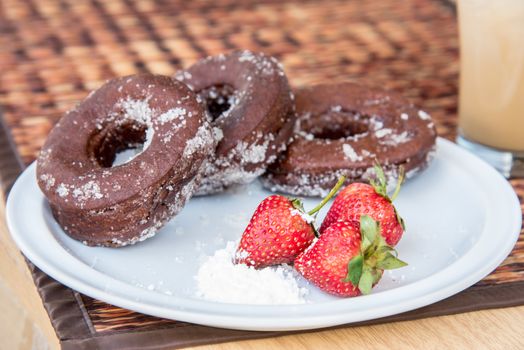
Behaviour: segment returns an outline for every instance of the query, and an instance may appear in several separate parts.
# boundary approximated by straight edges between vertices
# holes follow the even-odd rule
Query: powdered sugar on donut
[[[172,122],[175,120],[180,120],[184,122],[185,122],[186,110],[185,108],[177,107],[175,107],[164,113],[159,116],[158,119],[161,124],[166,124],[164,123]]]
[[[105,196],[100,192],[100,188],[98,183],[94,181],[90,181],[79,187],[72,189],[72,196],[80,202],[84,202],[89,199],[100,199]]]
[[[247,62],[252,62],[256,59],[255,55],[251,52],[247,50],[244,50],[241,54],[238,60],[240,61],[238,62],[244,62],[249,61]]]
[[[397,146],[404,143],[409,142],[412,138],[409,132],[407,131],[403,131],[402,133],[398,134],[389,134],[389,136],[388,137],[381,140],[380,139],[380,144],[382,144],[392,146]]]
[[[270,57],[260,53],[256,54],[247,50],[241,51],[238,61],[242,63],[249,62],[254,66],[259,73],[266,75],[271,75],[275,74],[275,67],[276,69],[276,73],[283,76],[285,75],[282,64],[274,57]]]
[[[418,113],[419,118],[423,120],[431,120],[431,116],[426,112],[422,110],[419,110]]]
[[[280,192],[299,196],[318,197],[325,197],[340,177],[343,175],[348,178],[347,183],[354,182],[368,182],[376,176],[373,168],[356,168],[354,169],[340,169],[329,172],[312,175],[310,174],[296,174],[290,173],[285,175],[286,179],[274,179],[275,174],[267,173],[261,180],[264,187],[273,192]],[[398,165],[390,164],[382,164],[383,169],[388,183],[387,188],[388,192],[395,189],[399,174]],[[406,173],[405,178],[409,179],[425,168],[433,157],[434,151],[430,151],[423,162]]]
[[[150,107],[148,102],[149,98],[142,100],[134,100],[129,97],[120,101],[119,104],[123,110],[124,114],[124,119],[133,120],[139,123],[147,125],[148,127],[152,125],[152,120],[154,112]]]
[[[348,144],[343,144],[342,147],[343,152],[346,158],[353,162],[362,161],[363,159],[363,157],[358,155],[352,146]]]
[[[375,135],[377,138],[381,138],[387,135],[390,135],[393,131],[391,129],[383,128],[385,129],[380,129],[376,131],[375,130]]]
[[[62,183],[58,185],[56,191],[57,193],[60,197],[64,197],[68,195],[69,194],[69,190],[65,184]]]
[[[140,232],[140,234],[130,239],[123,240],[118,238],[112,238],[110,242],[116,246],[122,247],[124,246],[133,245],[139,242],[141,242],[147,239],[155,236],[159,228],[162,226],[160,222],[155,225],[147,228]]]
[[[198,195],[213,193],[221,190],[234,184],[246,184],[251,182],[262,174],[266,170],[264,165],[255,166],[262,163],[274,161],[277,155],[266,157],[271,143],[275,140],[275,136],[272,134],[263,135],[258,133],[257,138],[258,142],[254,142],[249,144],[243,141],[239,141],[234,148],[229,151],[225,156],[216,157],[212,158],[205,168],[204,175],[201,186],[197,192]],[[249,165],[256,165],[250,170],[246,170]]]
[[[44,183],[46,190],[48,190],[52,188],[55,184],[55,179],[52,175],[48,174],[44,174],[40,175],[40,181],[41,179]]]
[[[183,153],[183,157],[189,157],[198,151],[208,147],[209,145],[213,143],[214,136],[211,131],[209,126],[206,122],[205,124],[199,127],[195,136],[187,141]]]
[[[39,164],[43,165],[47,165],[47,163],[48,163],[52,153],[52,148],[50,147],[46,149],[42,149],[39,154],[38,159]]]

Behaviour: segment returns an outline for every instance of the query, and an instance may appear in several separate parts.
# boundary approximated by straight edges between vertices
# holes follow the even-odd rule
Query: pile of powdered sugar
[[[256,269],[243,264],[234,265],[233,260],[238,242],[229,241],[225,248],[216,251],[213,256],[208,256],[201,265],[195,277],[197,284],[197,297],[217,302],[247,304],[302,304],[306,302],[307,289],[299,286],[297,282],[298,273],[290,266],[284,264],[279,266]]]

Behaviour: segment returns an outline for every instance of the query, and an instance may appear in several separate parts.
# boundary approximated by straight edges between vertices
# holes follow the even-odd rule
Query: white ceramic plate
[[[509,253],[517,240],[521,224],[521,211],[516,195],[506,180],[487,164],[448,141],[439,138],[436,158],[428,169],[405,185],[395,204],[407,222],[407,231],[397,248],[400,256],[409,263],[407,267],[387,273],[370,295],[349,299],[331,297],[310,286],[309,304],[300,305],[259,306],[210,302],[195,297],[195,275],[202,258],[225,246],[226,241],[239,239],[244,227],[259,201],[269,194],[257,183],[214,196],[192,199],[183,211],[153,238],[134,246],[117,249],[87,247],[67,236],[54,221],[46,202],[36,183],[34,163],[21,175],[12,189],[7,205],[7,220],[12,236],[25,255],[42,270],[67,286],[93,297],[115,305],[151,315],[217,327],[252,330],[290,330],[318,328],[388,316],[421,307],[448,297],[474,284],[498,266]],[[318,201],[307,199],[305,205],[310,208]]]

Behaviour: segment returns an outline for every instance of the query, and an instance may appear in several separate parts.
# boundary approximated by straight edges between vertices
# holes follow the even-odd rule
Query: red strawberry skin
[[[268,266],[285,263],[291,264],[298,254],[305,250],[311,243],[315,237],[313,228],[297,211],[289,199],[283,196],[277,195],[272,195],[263,200],[256,209],[248,225],[243,234],[236,253],[236,263],[243,263],[256,268],[262,268]]]
[[[348,264],[351,259],[360,253],[361,238],[360,227],[358,221],[338,221],[329,226],[312,246],[297,257],[294,264],[296,270],[309,281],[321,289],[331,294],[344,297],[353,297],[361,294],[360,290],[350,282],[342,282],[348,273]]]
[[[401,224],[398,220],[393,204],[385,198],[377,193],[371,185],[360,183],[353,183],[342,190],[335,199],[320,227],[319,231],[321,235],[334,223],[340,220],[358,222],[362,215],[368,215],[372,218],[380,223],[381,233],[388,245],[395,246],[399,241],[402,236],[404,230]]]

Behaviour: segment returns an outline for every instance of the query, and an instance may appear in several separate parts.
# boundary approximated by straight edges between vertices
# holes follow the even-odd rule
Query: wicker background
[[[458,40],[454,8],[445,1],[430,0],[338,1],[245,1],[225,0],[206,1],[56,0],[0,0],[0,105],[20,153],[27,164],[33,160],[51,127],[64,112],[109,78],[141,72],[150,72],[170,75],[201,57],[240,48],[264,51],[278,57],[283,63],[292,85],[297,86],[318,82],[358,80],[396,90],[411,98],[434,116],[441,136],[453,139],[456,126],[458,63]],[[154,318],[124,310],[84,296],[81,300],[88,313],[92,327],[97,333],[112,330],[140,330],[172,326],[183,327],[188,324]],[[524,232],[511,256],[492,274],[478,285],[501,284],[524,280]],[[524,203],[524,180],[511,180],[520,200]]]

